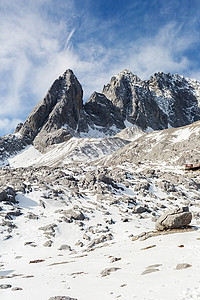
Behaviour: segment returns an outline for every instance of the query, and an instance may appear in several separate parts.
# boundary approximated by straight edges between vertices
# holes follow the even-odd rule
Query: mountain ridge
[[[35,108],[24,123],[19,125],[13,134],[0,138],[0,229],[2,295],[3,299],[69,299],[115,299],[121,297],[125,299],[135,298],[140,299],[198,299],[200,295],[199,282],[199,269],[200,265],[199,252],[200,206],[200,171],[191,172],[184,169],[184,163],[195,163],[199,160],[200,144],[200,120],[193,122],[198,117],[199,103],[199,85],[189,80],[173,75],[169,82],[169,75],[161,74],[152,79],[150,84],[141,80],[127,70],[111,80],[110,85],[103,89],[107,94],[94,92],[85,105],[82,100],[82,87],[70,69],[52,85],[44,98]],[[177,211],[188,211],[192,219],[189,227],[163,231],[157,231],[160,217],[173,214],[177,218]],[[183,107],[176,107],[176,103],[183,103]],[[171,127],[182,123],[184,127]]]
[[[169,73],[158,72],[151,76],[149,80],[142,80],[130,71],[125,69],[117,75],[112,77],[109,84],[103,86],[102,93],[94,92],[87,101],[83,104],[83,92],[82,87],[72,70],[66,70],[62,76],[55,80],[45,96],[35,107],[29,115],[23,124],[19,124],[13,134],[0,138],[1,150],[0,155],[2,159],[14,154],[31,144],[41,152],[46,152],[52,145],[66,142],[73,137],[111,137],[127,127],[135,126],[145,132],[156,130],[162,130],[167,128],[184,126],[192,123],[200,119],[200,82],[185,78],[177,74],[173,75]]]

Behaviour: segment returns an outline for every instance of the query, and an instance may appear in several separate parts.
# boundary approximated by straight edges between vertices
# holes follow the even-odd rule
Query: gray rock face
[[[190,124],[200,119],[199,97],[198,96],[200,86],[198,82],[194,80],[186,79],[178,75],[165,74],[160,72],[151,76],[150,80],[143,81],[128,70],[124,70],[116,76],[112,77],[111,82],[104,87],[102,93],[115,105],[120,108],[124,118],[143,129],[150,128],[157,130],[168,128],[169,125],[173,127],[178,127]]]
[[[167,115],[169,124],[173,127],[178,127],[190,124],[200,119],[199,99],[196,93],[199,89],[198,83],[193,80],[186,79],[183,77],[176,74],[172,76],[170,73],[166,74],[160,72],[153,75],[147,83],[152,94],[154,99],[159,106],[162,111]]]
[[[1,161],[5,161],[5,165],[7,165],[6,160],[10,155],[13,155],[20,151],[27,146],[27,142],[22,137],[18,137],[15,135],[10,134],[2,137],[0,137],[0,157]]]
[[[128,144],[112,154],[106,161],[105,166],[120,164],[126,162],[143,163],[148,160],[157,163],[162,161],[169,164],[173,161],[174,166],[182,166],[188,162],[192,162],[195,164],[199,162],[199,155],[200,139],[196,137],[200,134],[200,121],[196,122],[181,128],[171,128],[163,130],[159,132],[156,131],[148,133],[145,133],[137,139]],[[169,192],[176,192],[176,188],[173,184],[169,183],[169,178],[165,178],[162,182],[158,183],[159,187],[168,193]],[[181,139],[179,137],[181,133]],[[194,145],[194,140],[195,142],[195,148]],[[195,187],[198,188],[198,185]]]
[[[54,142],[56,143],[61,142],[67,138],[68,139],[70,134],[74,133],[80,130],[79,125],[79,121],[81,121],[83,131],[87,128],[86,124],[83,119],[84,119],[83,106],[83,102],[82,98],[83,94],[82,88],[80,84],[75,76],[71,70],[67,70],[66,72],[55,81],[44,98],[33,110],[19,131],[20,134],[30,140],[30,142],[34,141],[35,146],[41,150],[41,143],[48,145]],[[65,130],[61,130],[64,126]]]
[[[111,128],[109,127],[114,126],[120,129],[126,128],[125,127],[122,115],[119,108],[114,105],[109,99],[107,99],[105,95],[95,92],[94,92],[84,106],[84,109],[87,115],[88,124],[89,124],[91,128],[95,128],[95,124],[97,126],[103,127],[103,129],[102,129],[105,133],[109,133],[110,130],[110,135],[117,133],[115,132],[117,131],[112,132]]]
[[[170,210],[165,213],[157,220],[156,225],[155,225],[157,230],[162,230],[173,229],[177,228],[186,227],[190,223],[192,219],[192,215],[188,207],[181,207],[183,208],[173,209],[175,210]]]
[[[40,151],[50,144],[59,143],[67,140],[72,136],[77,136],[81,132],[88,133],[89,127],[103,132],[108,135],[113,135],[126,127],[124,121],[126,120],[142,129],[150,128],[157,130],[168,128],[169,124],[174,127],[186,125],[200,119],[200,110],[199,105],[200,101],[197,95],[200,90],[200,84],[191,81],[177,75],[165,74],[161,73],[155,74],[147,81],[143,81],[138,77],[127,70],[122,71],[119,75],[112,77],[110,83],[104,86],[102,93],[94,92],[84,106],[82,98],[83,92],[80,84],[71,70],[68,70],[55,81],[44,98],[33,110],[23,125],[19,124],[15,132],[19,132],[25,141],[34,142],[34,144]]]
[[[143,81],[138,77],[127,70],[125,70],[115,77],[113,77],[108,85],[104,86],[102,94],[103,93],[115,106],[119,107],[124,119],[126,119],[131,123],[136,125],[143,129],[147,129],[149,127],[153,128],[154,130],[168,128],[168,122],[166,114],[162,111],[154,100],[150,91],[147,82]]]

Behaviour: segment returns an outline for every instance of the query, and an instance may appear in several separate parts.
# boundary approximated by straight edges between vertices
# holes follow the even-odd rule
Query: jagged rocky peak
[[[173,75],[169,73],[166,74],[162,72],[154,74],[147,83],[154,99],[158,105],[161,110],[167,115],[170,126],[174,127],[178,127],[190,124],[200,119],[200,110],[199,106],[200,100],[200,89],[198,83],[177,74]]]
[[[170,127],[180,127],[194,122],[200,119],[200,84],[198,81],[185,78],[176,74],[172,75],[168,73],[159,72],[154,74],[149,80],[141,80],[139,77],[128,70],[124,70],[117,75],[112,77],[110,83],[104,86],[102,93],[94,92],[86,103],[83,105],[83,91],[81,85],[74,74],[71,70],[67,70],[63,75],[56,79],[48,91],[46,95],[36,106],[30,114],[24,124],[19,124],[12,136],[7,139],[1,139],[2,149],[7,149],[7,144],[12,143],[9,153],[12,154],[29,144],[33,143],[36,148],[41,151],[47,151],[49,145],[61,143],[68,140],[73,136],[78,137],[102,137],[114,135],[124,128],[132,125],[138,127],[143,130],[161,130]]]
[[[137,75],[134,75],[131,71],[125,70],[116,76],[112,77],[111,82],[104,87],[102,92],[115,106],[119,108],[123,117],[124,121],[128,120],[131,123],[138,126],[144,130],[148,129],[149,127],[155,130],[167,128],[168,125],[166,116],[159,108],[157,104],[152,97],[148,86],[146,82],[141,80]]]
[[[123,129],[125,126],[123,120],[123,118],[120,112],[120,109],[114,105],[113,104],[105,95],[100,93],[94,92],[85,104],[84,107],[84,111],[86,112],[87,116],[87,121],[91,128],[95,128],[93,127],[96,126],[104,127],[103,130],[105,133],[109,131],[110,127],[114,126],[115,127],[119,129]],[[111,132],[115,134],[117,132]]]
[[[79,121],[85,123],[81,120],[83,117],[83,91],[81,85],[74,74],[71,70],[67,70],[63,75],[56,79],[48,91],[46,95],[32,111],[19,131],[20,134],[29,141],[34,141],[35,146],[40,149],[51,144],[64,141],[70,137],[70,135],[74,135],[74,132],[79,130]]]
[[[118,74],[119,75],[114,76],[111,78],[111,82],[114,81],[119,81],[124,79],[125,80],[130,82],[131,83],[136,85],[137,84],[141,84],[142,82],[142,81],[137,75],[133,74],[130,70],[125,69]]]
[[[186,78],[177,74],[173,74],[169,73],[157,72],[159,73],[156,73],[152,76],[150,78],[147,82],[149,86],[150,90],[155,90],[155,88],[161,89],[168,89],[176,87],[176,88],[180,87],[189,88],[188,82]]]
[[[124,107],[128,105],[126,104],[130,102],[129,101],[131,95],[131,91],[135,88],[133,87],[138,85],[141,86],[143,82],[142,81],[137,75],[135,75],[130,71],[125,69],[125,70],[121,72],[117,75],[112,77],[110,83],[106,85],[104,85],[102,93],[109,99],[111,100],[113,104],[120,108],[123,113],[125,113]]]

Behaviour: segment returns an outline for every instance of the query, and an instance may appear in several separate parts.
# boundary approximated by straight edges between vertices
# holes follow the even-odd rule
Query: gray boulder
[[[1,284],[0,287],[0,289],[7,289],[12,287],[12,285],[8,284]]]
[[[192,265],[187,263],[181,263],[177,265],[175,269],[178,270],[186,269],[187,268],[192,267]]]
[[[76,220],[83,221],[85,218],[84,214],[80,211],[75,211],[74,209],[70,209],[68,210],[61,210],[60,212],[65,215],[65,216],[71,220]]]
[[[188,226],[192,219],[192,215],[188,207],[183,207],[181,208],[170,210],[163,214],[157,221],[155,226],[157,230],[163,230],[180,228]]]

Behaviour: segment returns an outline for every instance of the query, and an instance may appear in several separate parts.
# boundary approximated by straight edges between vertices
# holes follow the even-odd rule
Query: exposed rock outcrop
[[[155,130],[161,129],[168,128],[168,122],[166,114],[162,111],[154,100],[150,91],[147,82],[143,81],[138,77],[127,70],[123,70],[119,75],[112,77],[111,82],[104,87],[102,93],[116,106],[120,109],[124,120],[128,120],[132,124],[136,125],[145,130],[149,127]]]
[[[19,131],[22,136],[31,142],[34,141],[34,146],[40,150],[45,146],[48,146],[49,144],[62,142],[69,138],[70,135],[75,135],[75,133],[80,131],[79,123],[81,123],[81,131],[88,129],[85,120],[84,122],[83,103],[82,99],[83,95],[82,87],[71,70],[68,70],[55,81],[44,98],[33,110]]]
[[[101,127],[101,130],[108,135],[114,135],[116,132],[125,128],[123,117],[119,108],[114,105],[109,99],[107,99],[105,95],[95,92],[94,92],[84,106],[84,109],[87,115],[87,121],[89,125],[92,129],[97,129],[95,128]],[[113,129],[110,127],[114,126],[114,128]]]

